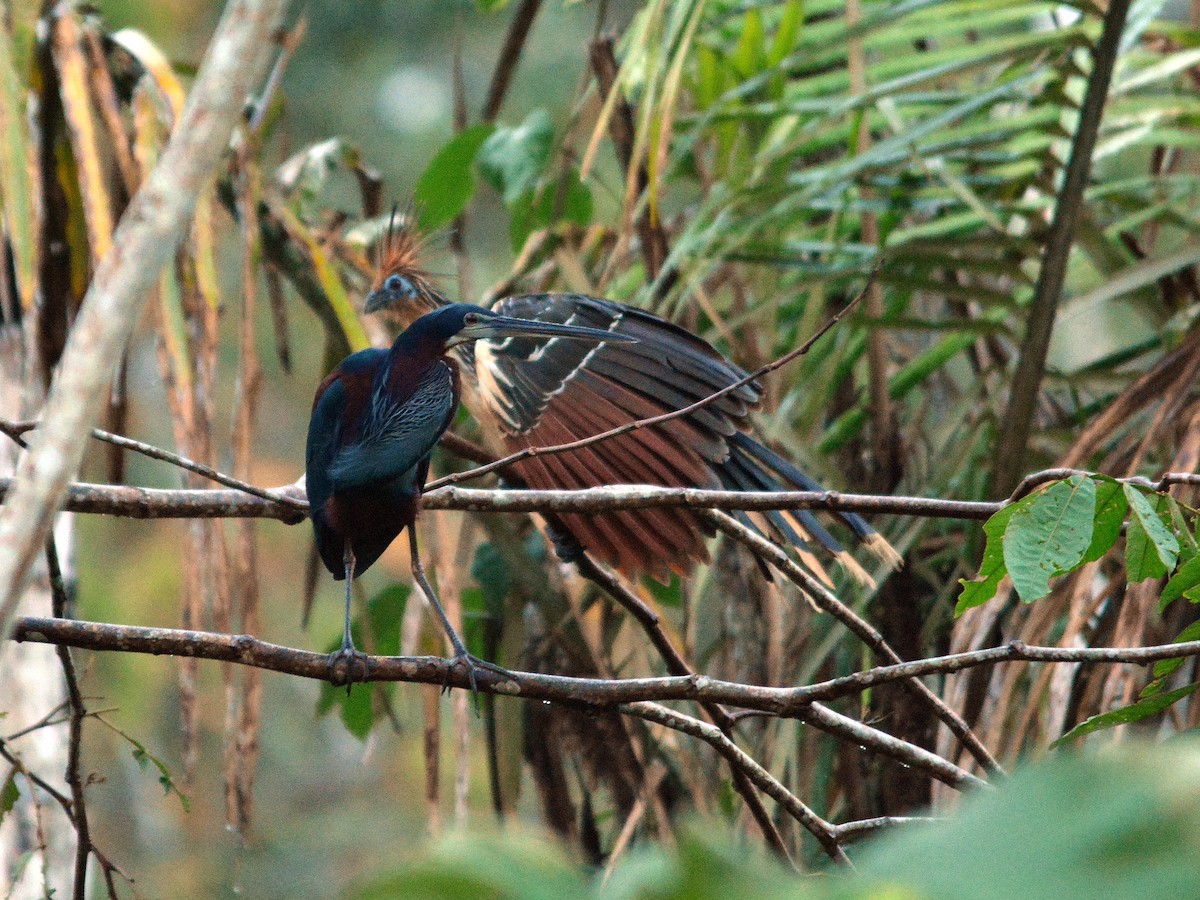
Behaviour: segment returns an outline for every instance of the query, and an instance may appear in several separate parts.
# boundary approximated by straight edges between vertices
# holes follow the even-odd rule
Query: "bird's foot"
[[[369,659],[368,655],[356,649],[352,643],[345,643],[340,649],[330,654],[328,658],[329,672],[329,681],[335,688],[345,685],[348,696],[354,682],[366,682],[369,675]]]
[[[460,647],[450,661],[450,666],[448,667],[443,691],[449,690],[451,673],[460,665],[466,668],[473,703],[477,717],[480,715],[478,686],[477,681],[477,670],[484,669],[502,676],[507,676],[511,673],[502,667],[476,657]]]

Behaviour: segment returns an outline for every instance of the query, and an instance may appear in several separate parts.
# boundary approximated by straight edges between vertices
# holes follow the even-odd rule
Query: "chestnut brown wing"
[[[686,407],[743,378],[745,373],[701,339],[660,317],[610,301],[576,294],[539,294],[504,298],[492,307],[503,315],[604,329],[637,338],[637,343],[593,344],[561,339],[511,339],[500,342],[478,341],[474,348],[474,363],[480,394],[510,451],[570,442],[628,423]],[[814,484],[787,462],[748,436],[748,413],[759,402],[761,387],[753,381],[685,416],[605,440],[577,450],[525,460],[512,467],[531,488],[574,489],[612,484],[642,484],[746,490],[808,489]],[[628,574],[650,573],[660,578],[707,558],[704,540],[709,531],[706,521],[684,509],[643,509],[592,515],[561,515],[561,521],[584,547]],[[742,516],[743,520],[799,548],[820,573],[819,564],[806,552],[808,541],[819,543],[861,575],[865,575],[814,516],[805,511]],[[843,522],[868,542],[882,539],[858,516],[843,516]]]

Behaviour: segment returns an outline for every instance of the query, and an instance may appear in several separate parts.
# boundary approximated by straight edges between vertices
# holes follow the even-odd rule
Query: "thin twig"
[[[656,425],[687,415],[776,370],[808,352],[815,343],[856,307],[866,294],[865,288],[860,292],[799,347],[694,403],[673,411],[627,423],[612,429],[575,441],[557,445],[527,448],[471,470],[445,476],[432,482],[426,487],[430,490],[446,485],[473,479],[532,457],[557,454],[582,448],[629,432]],[[874,282],[878,268],[869,277],[867,286]]]
[[[855,821],[834,826],[835,834],[839,841],[843,843],[863,838],[872,835],[881,830],[898,825],[920,822],[929,822],[942,821],[940,817],[885,816]]]
[[[69,818],[73,818],[73,804],[71,798],[67,796],[26,767],[20,757],[11,751],[8,746],[8,741],[0,737],[0,755],[13,766],[15,770],[19,772],[57,801]]]
[[[706,515],[717,528],[748,548],[779,570],[817,604],[844,624],[849,630],[886,661],[893,663],[903,662],[875,627],[861,618],[829,591],[822,583],[791,559],[781,548],[725,513],[710,509]],[[928,687],[916,679],[903,682],[904,686],[915,693],[933,707],[936,714],[984,769],[991,774],[1003,774],[1003,769],[962,718]]]
[[[111,433],[98,428],[92,428],[90,433],[93,438],[121,448],[136,452],[150,458],[166,462],[226,486],[266,500],[291,506],[297,510],[307,511],[307,503],[291,495],[259,487],[168,450],[123,436]],[[23,435],[39,426],[37,421],[15,422],[0,419],[0,431],[10,436]]]
[[[835,826],[819,817],[755,760],[743,751],[718,727],[652,702],[642,701],[617,706],[620,712],[648,720],[696,737],[708,743],[738,771],[742,771],[765,793],[774,799],[807,830],[818,840],[826,854],[834,861],[846,865],[850,864],[837,839]]]
[[[84,900],[86,893],[87,865],[92,846],[82,778],[80,774],[80,757],[82,742],[82,723],[87,714],[70,651],[67,646],[57,645],[55,649],[63,671],[70,711],[67,764],[65,778],[72,795],[72,822],[77,835],[73,891],[74,900]],[[54,616],[61,619],[67,617],[68,601],[54,538],[52,532],[46,547],[46,555]]]
[[[581,575],[596,584],[634,617],[659,653],[671,675],[680,676],[695,676],[695,672],[667,635],[656,613],[622,583],[618,577],[598,564],[586,551],[582,551],[575,565]],[[747,773],[740,769],[733,759],[726,758],[731,768],[733,786],[742,797],[772,850],[790,865],[794,865],[782,836],[755,790]],[[701,701],[701,706],[721,732],[731,738],[736,721],[719,703]]]

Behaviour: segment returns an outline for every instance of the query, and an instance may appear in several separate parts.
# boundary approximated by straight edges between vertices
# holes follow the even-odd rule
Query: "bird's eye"
[[[397,293],[412,293],[412,288],[411,283],[405,278],[397,274],[393,274],[388,276],[384,283],[384,287],[388,292]]]
[[[463,320],[465,325],[476,325],[479,321],[478,314],[471,312],[465,314]]]

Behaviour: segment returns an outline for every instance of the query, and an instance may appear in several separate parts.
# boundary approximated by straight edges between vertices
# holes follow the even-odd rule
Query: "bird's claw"
[[[358,650],[351,644],[343,647],[329,655],[328,659],[330,684],[336,688],[345,685],[348,696],[354,682],[366,682],[369,674],[369,659],[368,655]],[[360,673],[362,677],[355,677]]]
[[[443,688],[443,694],[451,688],[450,679],[453,672],[461,663],[466,669],[473,702],[477,718],[480,714],[478,684],[476,675],[477,669],[485,669],[499,675],[505,676],[509,674],[507,670],[497,665],[481,659],[461,648],[451,660],[446,672],[446,678]]]

